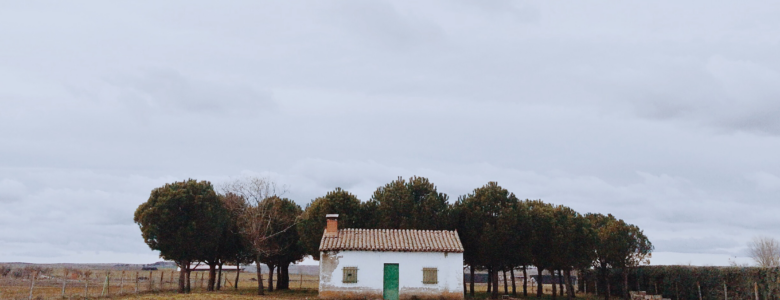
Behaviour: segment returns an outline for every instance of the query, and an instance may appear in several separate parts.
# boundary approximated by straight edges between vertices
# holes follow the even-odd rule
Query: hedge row
[[[629,270],[628,283],[629,291],[645,291],[649,294],[659,294],[666,298],[674,300],[699,300],[699,286],[702,300],[756,300],[755,288],[757,283],[759,300],[780,300],[780,268],[736,267],[705,267],[683,266],[647,266]],[[598,280],[598,293],[602,296],[606,291],[606,284],[596,276],[598,271],[593,269],[582,272],[579,283],[581,289],[586,289],[590,293],[594,292]],[[623,269],[612,269],[609,273],[611,295],[617,298],[621,298],[623,287]]]

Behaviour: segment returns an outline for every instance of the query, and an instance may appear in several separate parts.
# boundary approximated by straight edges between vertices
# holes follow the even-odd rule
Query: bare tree
[[[776,267],[780,267],[780,244],[775,238],[764,236],[756,236],[748,245],[748,249],[750,255],[760,267],[772,268]]]
[[[264,290],[260,264],[260,257],[274,255],[283,250],[273,246],[271,238],[295,226],[298,220],[290,221],[291,226],[284,228],[276,228],[275,221],[282,217],[269,201],[263,201],[269,198],[284,195],[287,191],[286,186],[281,186],[268,177],[244,177],[227,183],[222,186],[222,193],[238,195],[244,202],[244,211],[240,216],[240,231],[250,245],[255,255],[255,262],[257,266],[258,286],[258,295],[264,295]]]

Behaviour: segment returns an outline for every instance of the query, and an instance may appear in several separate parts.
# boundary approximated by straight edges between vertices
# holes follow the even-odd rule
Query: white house
[[[463,247],[456,231],[361,229],[338,229],[337,215],[328,214],[327,219],[327,226],[320,244],[319,298],[328,299],[433,299],[463,299]]]

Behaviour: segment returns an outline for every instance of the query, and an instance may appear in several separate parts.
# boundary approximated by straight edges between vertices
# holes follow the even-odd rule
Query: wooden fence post
[[[85,285],[84,294],[84,298],[87,299],[88,295],[88,288],[89,280],[89,276],[85,276]]]
[[[161,270],[160,273],[160,290],[161,292],[164,288],[164,271]]]
[[[33,298],[33,293],[35,282],[36,277],[38,276],[38,272],[34,272],[33,275],[31,282],[31,286],[29,295],[29,299],[32,300]]]
[[[169,288],[170,290],[173,285],[174,271],[173,269],[170,273],[169,286]]]
[[[101,297],[105,296],[106,294],[107,288],[109,281],[109,276],[107,273],[104,283],[103,288],[101,292]]]
[[[724,281],[723,287],[724,285],[724,299],[727,300],[728,300],[727,291],[727,286],[725,282]]]
[[[138,292],[139,286],[139,272],[136,272],[135,275],[135,294],[139,293]]]
[[[125,271],[124,270],[121,272],[120,283],[120,290],[119,294],[121,295],[123,292],[123,283]]]
[[[149,286],[148,290],[151,292],[153,289],[153,272],[154,271],[150,270],[148,280],[149,278]]]
[[[759,300],[758,288],[757,283],[758,282],[754,282],[754,283],[755,296],[756,300]]]
[[[302,289],[303,277],[302,271],[300,274],[300,282],[299,289]]]
[[[67,279],[67,275],[64,275],[63,278],[63,284],[62,288],[61,297],[64,298],[65,296],[65,292]]]

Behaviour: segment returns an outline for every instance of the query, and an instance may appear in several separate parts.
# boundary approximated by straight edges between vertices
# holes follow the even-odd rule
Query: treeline
[[[780,268],[750,267],[743,267],[735,266],[729,267],[665,266],[643,266],[627,270],[617,269],[608,271],[607,279],[617,283],[608,289],[603,277],[593,270],[587,270],[581,275],[580,288],[603,295],[620,291],[627,285],[631,289],[646,291],[650,294],[664,295],[662,297],[678,300],[719,299],[750,300],[763,300],[780,299]],[[623,282],[622,277],[628,277],[627,281]]]
[[[311,201],[304,210],[288,199],[278,197],[285,192],[268,179],[252,178],[235,181],[225,186],[218,194],[208,182],[189,181],[172,183],[152,191],[149,201],[138,208],[135,218],[147,243],[152,249],[159,250],[163,258],[175,261],[188,274],[187,269],[192,262],[203,262],[211,266],[209,288],[217,268],[223,263],[256,263],[258,267],[258,294],[264,293],[259,264],[268,264],[270,269],[281,268],[282,275],[289,265],[309,254],[319,260],[319,244],[326,225],[325,214],[339,213],[339,228],[367,228],[435,230],[457,230],[464,247],[464,262],[472,273],[472,281],[466,285],[467,293],[474,294],[473,272],[478,269],[489,271],[491,297],[498,298],[498,272],[514,274],[515,270],[525,271],[530,266],[556,273],[566,282],[569,299],[575,296],[570,276],[572,270],[585,270],[595,265],[605,279],[611,269],[631,269],[647,261],[654,247],[639,228],[609,215],[591,213],[583,215],[566,206],[549,204],[539,200],[522,200],[493,181],[450,203],[448,195],[439,192],[434,184],[424,177],[412,177],[407,180],[400,178],[378,188],[367,201],[362,201],[348,191],[338,188]],[[180,275],[180,293],[188,290],[186,275]],[[281,277],[277,288],[284,288],[285,274]],[[522,291],[527,296],[527,281],[523,281]],[[537,296],[542,297],[542,285],[537,285]],[[518,293],[513,281],[512,294]],[[557,293],[553,284],[554,298]]]
[[[171,183],[153,190],[147,202],[140,205],[135,212],[134,220],[139,226],[144,239],[151,249],[160,251],[161,258],[173,261],[181,268],[178,291],[182,293],[189,293],[191,268],[192,264],[201,263],[209,265],[208,291],[220,289],[221,268],[225,264],[257,264],[258,294],[262,295],[265,291],[260,264],[266,264],[269,268],[268,289],[273,291],[273,277],[275,268],[280,275],[277,281],[277,289],[289,289],[288,267],[291,263],[302,260],[305,255],[295,227],[303,210],[292,200],[277,196],[284,191],[272,182],[262,178],[247,178],[226,184],[218,194],[210,182],[191,180]],[[239,281],[240,272],[236,272],[235,282]]]

